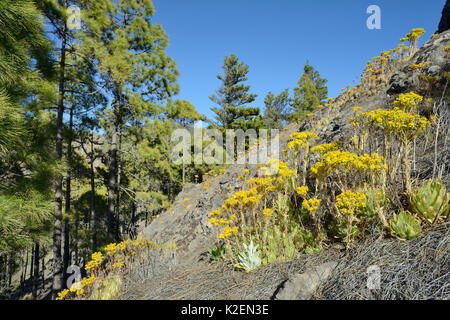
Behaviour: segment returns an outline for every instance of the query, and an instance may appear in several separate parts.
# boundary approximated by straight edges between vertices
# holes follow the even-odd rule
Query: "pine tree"
[[[110,137],[109,158],[108,193],[108,233],[113,236],[117,228],[114,216],[117,212],[117,200],[119,196],[120,188],[118,183],[120,163],[119,147],[120,139],[130,118],[136,118],[141,122],[143,116],[150,114],[154,111],[154,103],[165,99],[178,92],[178,87],[175,83],[178,74],[174,61],[166,56],[165,49],[168,44],[167,36],[161,26],[157,24],[152,24],[150,20],[154,13],[154,8],[151,0],[114,1],[106,0],[87,3],[87,12],[84,17],[87,27],[86,33],[83,39],[84,45],[91,50],[105,87],[113,97],[111,108],[105,114],[104,123]]]
[[[216,94],[209,96],[210,100],[220,106],[211,108],[216,115],[214,125],[223,129],[236,129],[241,128],[245,130],[249,128],[257,128],[261,126],[262,122],[259,115],[260,111],[259,108],[248,107],[248,104],[255,101],[257,95],[249,93],[251,87],[242,83],[248,80],[246,75],[249,71],[249,66],[239,61],[236,55],[232,54],[230,56],[226,56],[222,68],[224,71],[224,75],[218,75],[217,78],[222,82],[220,88],[216,90]]]
[[[307,62],[304,67],[304,72],[298,82],[298,87],[294,88],[293,106],[295,111],[293,115],[294,120],[302,119],[307,113],[313,111],[318,105],[323,104],[328,94],[328,89],[326,85],[327,81],[326,79],[321,78],[319,72]]]
[[[273,129],[280,129],[284,127],[289,117],[290,111],[291,100],[289,97],[289,91],[290,90],[286,89],[276,96],[273,93],[269,92],[266,96],[264,100],[265,106],[263,119],[265,124],[266,128]]]
[[[0,176],[0,261],[7,261],[10,280],[16,263],[16,258],[22,258],[15,253],[33,247],[46,239],[49,233],[49,223],[52,216],[51,205],[51,193],[50,189],[56,165],[53,160],[52,143],[49,133],[54,127],[51,113],[44,111],[54,103],[54,91],[52,82],[53,70],[50,57],[51,45],[44,36],[41,13],[32,0],[6,0],[0,2]],[[0,265],[0,282],[4,279],[2,271],[4,266]]]

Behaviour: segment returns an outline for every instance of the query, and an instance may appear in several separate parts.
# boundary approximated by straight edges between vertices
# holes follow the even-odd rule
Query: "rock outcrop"
[[[442,16],[439,24],[437,33],[441,33],[450,29],[450,0],[447,0],[443,10],[442,12]]]
[[[324,283],[330,276],[337,265],[337,262],[331,261],[309,269],[304,272],[304,273],[296,275],[284,283],[283,287],[279,290],[275,297],[275,300],[307,300],[311,298],[314,294],[320,285]]]
[[[389,87],[387,91],[388,94],[397,94],[412,90],[420,86],[421,84],[416,74],[411,71],[409,65],[414,64],[419,64],[425,62],[430,62],[427,66],[421,70],[421,74],[428,76],[437,76],[450,71],[450,59],[446,58],[447,53],[445,52],[444,48],[450,45],[450,30],[447,30],[438,36],[427,41],[422,48],[420,48],[408,62],[407,64],[402,67],[399,71],[392,76],[389,82]]]

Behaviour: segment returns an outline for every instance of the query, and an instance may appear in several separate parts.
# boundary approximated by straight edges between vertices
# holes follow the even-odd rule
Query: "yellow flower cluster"
[[[258,194],[258,189],[259,188],[255,187],[248,190],[241,190],[233,194],[232,197],[225,200],[222,206],[223,211],[231,211],[238,208],[252,208],[256,206],[262,198],[263,196]]]
[[[427,67],[430,63],[429,61],[427,61],[417,64],[413,64],[409,65],[410,69],[414,71],[417,70]]]
[[[387,110],[379,109],[357,115],[356,118],[364,118],[369,119],[386,133],[391,132],[395,134],[403,141],[410,140],[423,132],[431,123],[425,118],[419,115],[403,111],[396,107],[393,110]],[[359,124],[358,119],[353,123]]]
[[[88,270],[94,270],[100,267],[103,261],[103,254],[100,252],[96,252],[91,255],[91,261],[86,265],[85,269]]]
[[[394,106],[397,107],[402,110],[407,111],[408,111],[416,107],[418,103],[422,101],[423,97],[419,95],[412,91],[408,93],[404,94],[400,94],[398,98],[394,101]]]
[[[417,41],[420,37],[422,35],[426,32],[425,31],[423,28],[413,28],[411,32],[406,35],[406,40],[408,40],[412,45],[416,45]],[[405,38],[401,39],[401,40],[405,40],[403,39]],[[401,41],[403,42],[405,41]]]
[[[280,180],[279,180],[281,183],[281,180],[285,179],[285,180],[295,176],[297,175],[297,171],[293,169],[289,169],[289,163],[287,162],[281,162],[280,160],[278,170],[278,175],[280,176]]]
[[[63,300],[68,297],[69,293],[69,290],[67,289],[65,289],[61,291],[57,294],[56,300]]]
[[[226,171],[226,169],[213,169],[205,173],[205,176],[206,178],[211,177],[218,177],[220,175],[225,173]]]
[[[119,243],[110,243],[105,248],[106,253],[110,256],[110,261],[111,263],[110,268],[102,271],[107,274],[109,271],[122,269],[125,265],[124,259],[128,255],[134,256],[139,248],[141,250],[147,248],[160,249],[164,249],[164,247],[150,240],[139,238],[135,240],[125,240]],[[97,275],[104,260],[104,255],[100,252],[96,252],[91,255],[91,259],[86,266],[85,269],[91,272],[90,276],[82,279],[80,282],[74,283],[70,289],[63,290],[58,293],[57,300],[62,300],[70,297],[70,293],[73,293],[78,296],[85,294],[85,288],[90,288],[98,281],[104,279]],[[176,243],[168,243],[165,249],[170,250],[177,249]],[[121,255],[114,259],[114,257],[120,251]]]
[[[359,171],[369,170],[372,171],[379,171],[387,168],[381,165],[383,158],[376,153],[371,155],[365,154],[363,156],[359,156],[353,153],[338,150],[334,151],[331,151],[325,154],[322,161],[315,163],[310,172],[317,178],[323,178],[332,172],[337,172],[342,169],[344,172],[352,170]]]
[[[306,198],[302,203],[303,207],[305,207],[309,212],[314,213],[318,208],[319,207],[322,200],[320,199],[314,198],[306,200]]]
[[[356,212],[358,210],[366,207],[366,195],[358,192],[347,191],[342,193],[336,197],[336,203],[339,210],[341,214],[348,215],[354,215]]]
[[[91,275],[90,277],[82,279],[81,281],[72,284],[71,288],[69,289],[65,289],[58,293],[56,300],[62,300],[68,297],[70,293],[75,293],[76,296],[80,296],[84,294],[85,293],[85,289],[86,287],[90,288],[94,285],[97,280],[101,280],[103,278],[99,278],[94,275]]]
[[[222,239],[229,238],[232,234],[235,235],[237,234],[239,228],[236,226],[233,227],[227,226],[223,229],[223,233],[219,234],[219,238]]]
[[[274,209],[267,208],[263,210],[263,216],[268,218],[272,217],[274,211],[272,210]]]
[[[116,252],[117,248],[117,244],[113,243],[109,243],[111,244],[108,244],[105,248],[106,253],[110,256],[114,256]]]
[[[305,197],[309,189],[307,186],[299,186],[301,187],[297,187],[296,191],[298,195],[302,196],[300,197]]]
[[[297,151],[301,147],[305,148],[309,145],[309,141],[314,138],[316,140],[320,139],[319,138],[316,133],[305,131],[303,132],[296,132],[290,135],[289,137],[295,139],[287,143],[287,148],[293,150]]]
[[[70,292],[74,293],[78,296],[83,295],[85,291],[84,288],[83,282],[75,282],[77,283],[73,283],[72,286],[69,291]]]
[[[264,191],[272,185],[273,179],[272,177],[259,177],[253,179],[247,180],[247,185],[251,188],[256,188],[257,192],[259,193]]]
[[[122,257],[119,257],[117,260],[112,266],[113,269],[120,269],[124,267],[125,265],[124,261],[123,261]]]
[[[337,141],[336,142],[325,144],[318,145],[311,148],[312,153],[313,152],[317,152],[323,155],[324,154],[328,152],[337,150],[340,148],[341,144]]]

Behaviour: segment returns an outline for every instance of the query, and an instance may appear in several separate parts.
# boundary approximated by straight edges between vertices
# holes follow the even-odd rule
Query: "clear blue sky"
[[[291,93],[301,75],[306,59],[328,80],[329,96],[334,97],[348,84],[355,84],[368,60],[383,51],[395,48],[401,38],[413,28],[422,27],[427,31],[422,39],[421,44],[430,38],[437,28],[445,0],[276,0],[153,0],[156,13],[153,21],[161,24],[168,35],[170,44],[167,52],[176,62],[180,72],[179,83],[182,89],[176,98],[189,100],[200,112],[212,119],[213,113],[209,110],[214,104],[207,98],[219,87],[220,83],[216,76],[223,71],[221,67],[225,56],[233,53],[249,66],[248,82],[252,92],[259,95],[253,105],[264,109],[264,96],[270,91],[276,94],[289,87]],[[369,16],[366,12],[369,5],[378,5],[381,9],[381,30],[369,30],[366,26],[366,21]]]

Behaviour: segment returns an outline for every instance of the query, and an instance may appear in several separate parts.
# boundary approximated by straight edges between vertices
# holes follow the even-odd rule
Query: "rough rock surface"
[[[419,86],[420,84],[417,74],[411,72],[409,65],[413,64],[417,64],[428,61],[429,65],[420,72],[427,76],[435,76],[450,71],[450,59],[446,58],[446,54],[444,50],[445,47],[450,45],[450,30],[447,30],[438,36],[427,41],[422,48],[420,48],[408,62],[396,73],[392,76],[389,83],[389,87],[387,91],[388,94],[399,94]]]
[[[284,283],[284,285],[276,295],[275,298],[277,300],[307,300],[311,298],[321,284],[329,278],[332,273],[333,269],[337,266],[337,262],[331,261],[309,269],[305,272],[301,274],[298,274]]]

